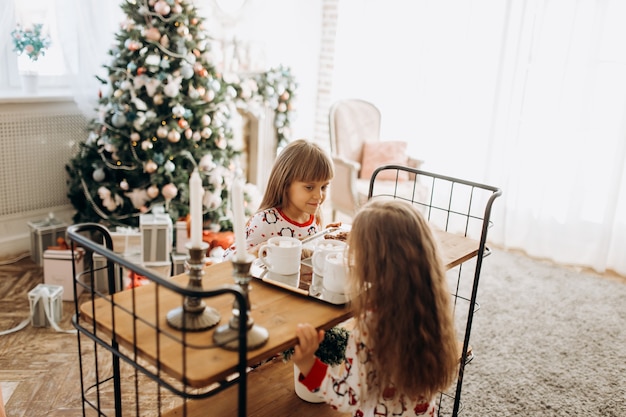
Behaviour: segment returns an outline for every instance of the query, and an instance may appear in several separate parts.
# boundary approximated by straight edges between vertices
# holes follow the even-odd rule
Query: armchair
[[[331,154],[335,167],[335,174],[330,191],[330,198],[333,221],[338,211],[352,217],[360,206],[367,201],[370,177],[375,168],[379,166],[392,163],[410,166],[419,169],[424,162],[410,157],[406,154],[406,142],[398,141],[380,141],[381,111],[372,103],[359,99],[345,99],[332,104],[329,113],[330,143]],[[402,186],[402,182],[388,181],[389,187]]]

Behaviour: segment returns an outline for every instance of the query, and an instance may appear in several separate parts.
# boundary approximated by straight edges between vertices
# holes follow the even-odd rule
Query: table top
[[[155,365],[157,361],[165,372],[193,387],[204,387],[221,380],[234,372],[238,361],[238,352],[219,348],[206,349],[213,343],[212,337],[215,328],[204,331],[184,332],[178,331],[167,324],[166,313],[182,305],[183,299],[180,294],[154,284],[149,284],[120,292],[112,295],[116,304],[114,316],[109,296],[83,303],[80,308],[81,318],[97,324],[97,329],[110,337],[114,332],[120,345],[129,350],[136,348],[140,357]],[[296,343],[295,329],[298,323],[308,322],[317,328],[328,329],[350,318],[351,314],[348,306],[336,306],[280,289],[259,280],[252,280],[250,286],[251,315],[254,323],[267,329],[269,333],[268,342],[259,348],[247,351],[248,365],[254,365],[291,347]],[[209,289],[226,284],[233,285],[232,262],[223,262],[206,267],[203,279],[203,289]],[[221,315],[220,325],[227,323],[232,316],[233,295],[223,295],[204,300],[208,306],[216,309]],[[182,286],[187,286],[188,279],[185,274],[171,278]],[[141,320],[133,319],[132,310]]]
[[[166,313],[182,305],[183,296],[153,283],[114,294],[115,308],[112,307],[110,296],[83,303],[80,308],[81,318],[97,324],[96,331],[101,331],[111,338],[113,333],[120,346],[132,351],[136,348],[138,356],[154,365],[158,364],[163,371],[192,387],[201,388],[224,379],[235,371],[238,361],[238,352],[219,348],[207,348],[213,343],[212,336],[215,328],[204,331],[184,332],[178,331],[167,324]],[[302,294],[295,293],[254,278],[250,284],[251,315],[254,323],[267,329],[269,333],[268,343],[247,353],[248,365],[254,365],[286,350],[296,344],[295,329],[298,323],[307,322],[318,328],[328,329],[350,318],[352,313],[347,305],[335,305],[320,301]],[[444,264],[449,269],[475,256],[478,250],[478,242],[442,231],[435,230],[435,235],[439,243]],[[205,267],[202,285],[204,289],[233,284],[232,263],[224,262]],[[207,304],[221,313],[220,326],[232,318],[233,295],[223,295],[204,300]],[[170,278],[182,286],[187,286],[188,278],[185,274]]]

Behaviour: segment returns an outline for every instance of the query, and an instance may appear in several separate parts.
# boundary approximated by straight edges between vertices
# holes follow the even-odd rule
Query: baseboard
[[[30,229],[27,222],[36,222],[46,219],[51,213],[57,219],[68,224],[72,224],[72,218],[75,212],[74,208],[69,205],[49,208],[44,210],[32,211],[15,215],[0,217],[0,257],[8,257],[30,251]]]

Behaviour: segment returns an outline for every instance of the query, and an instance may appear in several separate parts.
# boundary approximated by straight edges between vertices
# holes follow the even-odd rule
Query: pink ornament
[[[173,143],[175,143],[179,142],[181,137],[180,133],[176,130],[171,130],[168,134],[168,140]]]
[[[169,201],[170,200],[177,196],[178,191],[177,187],[174,184],[170,183],[165,185],[164,185],[161,191],[161,193],[165,199]]]
[[[146,162],[144,166],[144,170],[145,172],[150,174],[155,172],[156,171],[158,167],[156,163],[154,161],[150,160],[151,161]]]
[[[160,126],[157,130],[157,137],[163,139],[167,137],[169,132],[167,128],[163,126]]]
[[[160,40],[161,36],[161,34],[159,30],[155,27],[151,27],[146,29],[145,29],[143,34],[144,36],[147,40],[155,42]]]
[[[159,188],[155,185],[150,185],[152,186],[148,187],[147,192],[148,197],[152,199],[156,198],[159,194]]]
[[[121,189],[123,190],[127,190],[129,189],[129,185],[127,181],[124,178],[119,184]]]
[[[168,15],[170,13],[171,9],[167,2],[163,0],[158,0],[154,5],[154,11],[164,16]]]

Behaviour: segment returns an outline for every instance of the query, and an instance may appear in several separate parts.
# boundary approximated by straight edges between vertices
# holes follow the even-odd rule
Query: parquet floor
[[[35,328],[28,324],[24,329],[7,335],[0,336],[0,382],[7,407],[7,417],[78,416],[82,414],[80,395],[79,372],[77,352],[77,339],[75,334],[59,333],[50,328]],[[16,262],[0,266],[0,331],[12,329],[29,317],[30,312],[28,292],[38,284],[43,282],[43,270],[27,257]],[[60,325],[62,329],[71,329],[71,317],[74,307],[72,302],[63,302],[63,316]]]
[[[6,405],[7,417],[63,417],[83,415],[81,396],[77,335],[57,332],[51,328],[34,328],[30,324],[23,329],[0,337],[0,384]],[[299,399],[293,392],[293,367],[279,359],[255,369],[249,380],[248,415],[258,417],[338,417],[347,415],[333,411],[327,404],[309,404]],[[0,332],[13,328],[29,317],[30,309],[27,293],[43,280],[43,270],[27,256],[15,262],[0,258]],[[141,384],[142,393],[140,399],[142,412],[127,415],[154,416],[176,404],[176,399],[156,391],[154,383],[148,380],[145,386]],[[63,302],[63,314],[60,328],[69,330],[73,329],[71,323],[74,307],[73,302]],[[105,415],[112,416],[112,395],[104,389],[102,404]],[[272,391],[271,398],[260,400],[258,395],[266,390]],[[90,373],[91,361],[83,360],[84,372]],[[142,411],[153,409],[156,403],[161,404],[159,411]],[[95,411],[87,409],[86,416],[96,416]],[[206,416],[214,416],[209,407],[206,411]],[[122,365],[122,373],[132,371]],[[235,415],[236,405],[232,404],[232,415]],[[105,371],[108,364],[98,364]],[[83,351],[88,350],[83,343]]]

